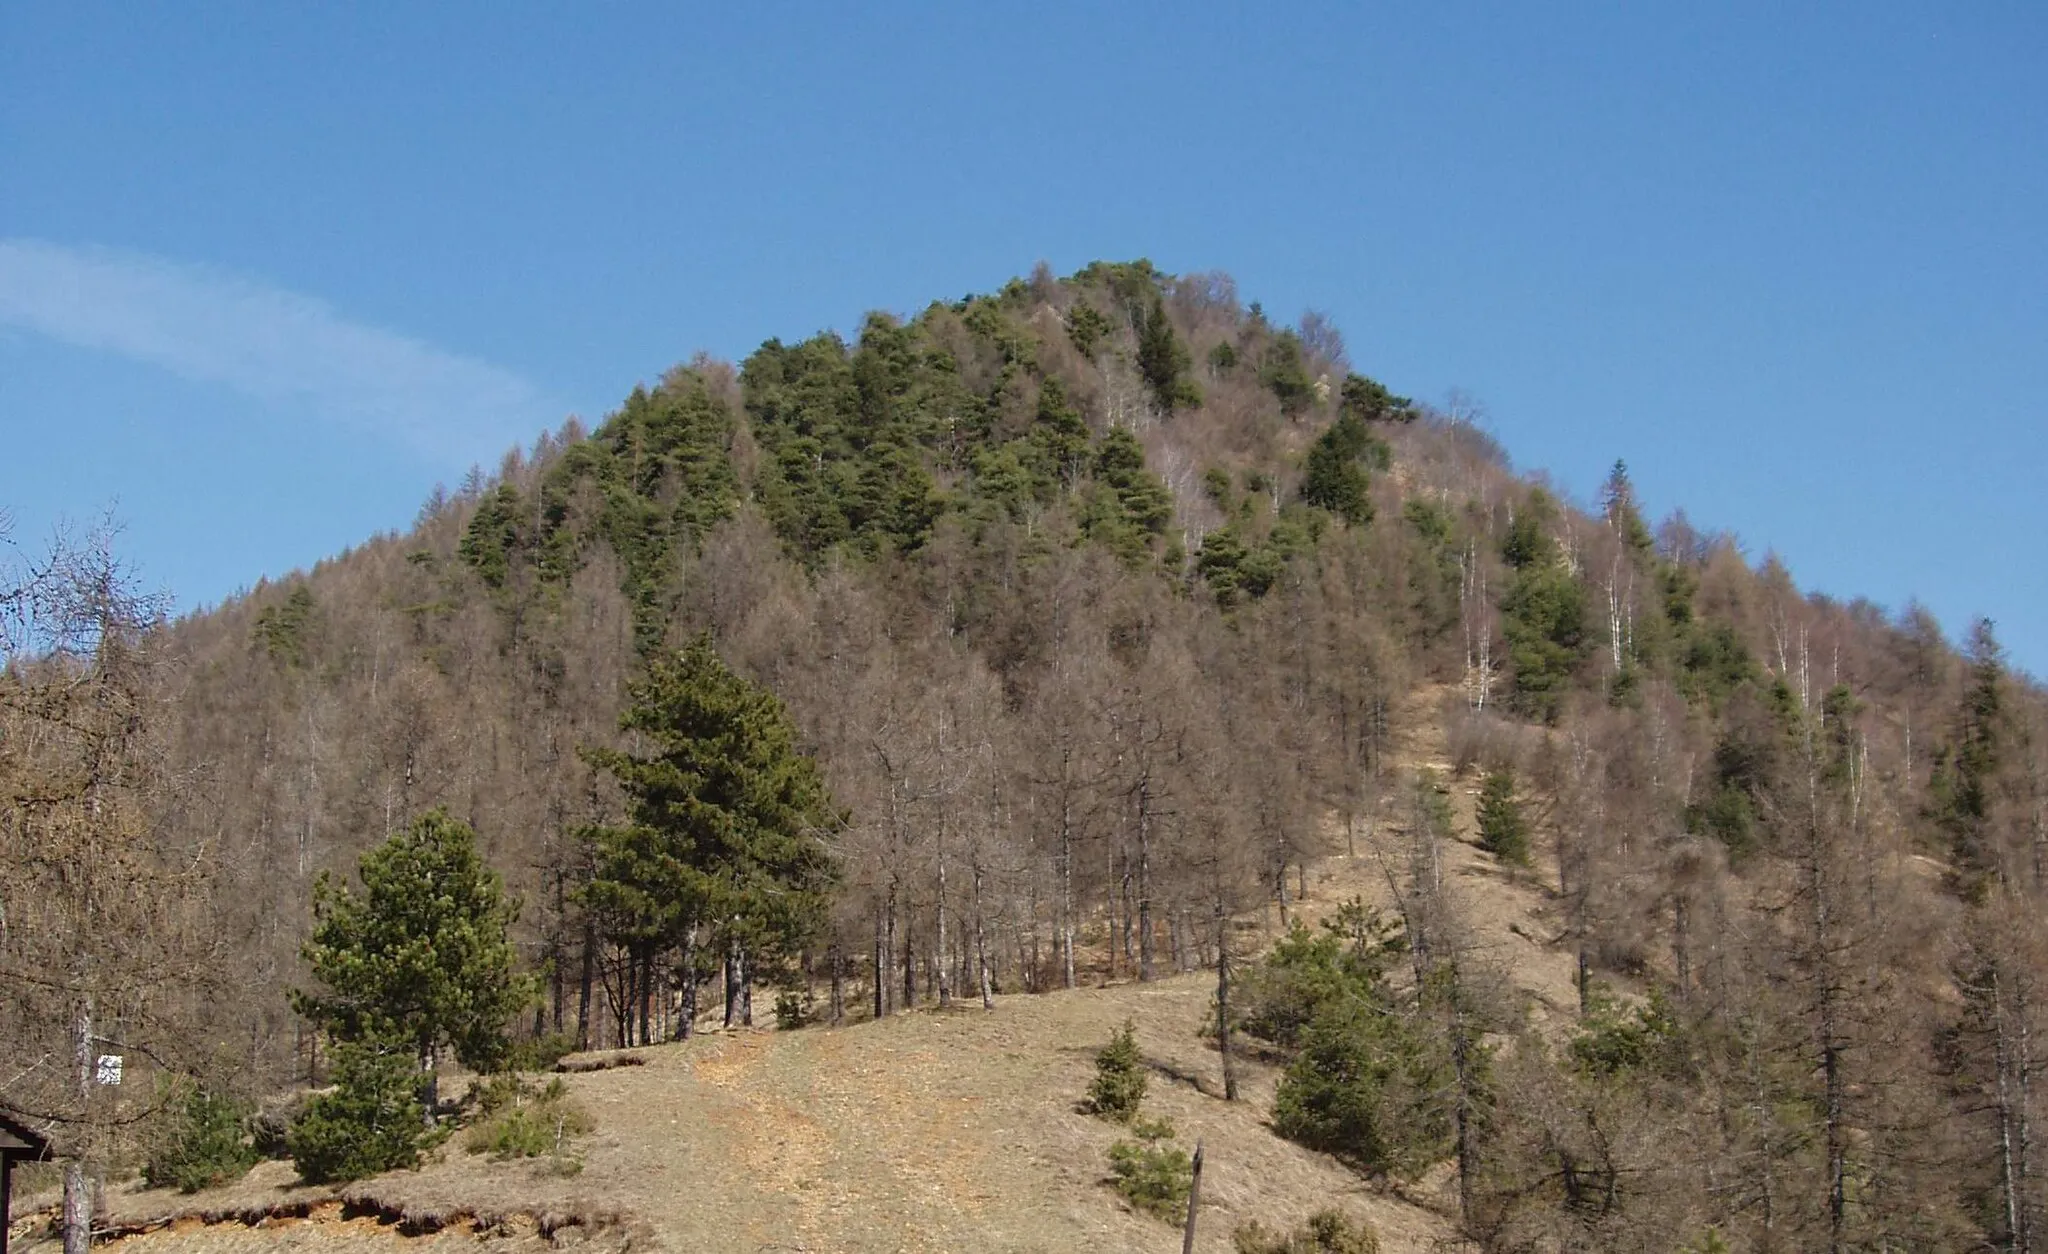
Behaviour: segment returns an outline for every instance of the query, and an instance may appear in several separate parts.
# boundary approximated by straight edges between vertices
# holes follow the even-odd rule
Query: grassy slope
[[[564,1178],[522,1163],[495,1164],[452,1150],[422,1171],[389,1176],[357,1188],[389,1213],[612,1217],[614,1243],[635,1231],[671,1250],[1034,1251],[1178,1249],[1178,1233],[1125,1207],[1103,1181],[1116,1127],[1078,1112],[1096,1050],[1127,1015],[1154,1074],[1147,1113],[1172,1119],[1185,1146],[1201,1138],[1207,1149],[1200,1250],[1229,1251],[1231,1229],[1246,1219],[1286,1225],[1333,1204],[1374,1222],[1388,1254],[1456,1248],[1445,1170],[1398,1195],[1273,1135],[1266,1123],[1278,1071],[1249,1060],[1240,1103],[1221,1102],[1218,1057],[1197,1035],[1214,991],[1210,975],[1192,975],[1000,1000],[992,1013],[970,1000],[953,1012],[926,1011],[835,1029],[705,1035],[689,1043],[639,1050],[649,1064],[567,1076],[572,1092],[597,1118],[582,1174]],[[1463,839],[1444,850],[1444,874],[1479,950],[1506,969],[1539,1023],[1566,1024],[1575,1005],[1570,957],[1536,940],[1557,933],[1539,882],[1552,867],[1509,878]],[[317,1196],[288,1187],[289,1169],[272,1163],[239,1187],[189,1199],[138,1191],[116,1196],[117,1217],[253,1210]],[[1385,905],[1388,881],[1376,848],[1399,838],[1391,824],[1349,859],[1340,853],[1317,868],[1303,912],[1314,918],[1351,894]],[[187,1226],[136,1237],[154,1254],[211,1254],[251,1247],[252,1232]],[[329,1246],[399,1238],[358,1224],[276,1228],[290,1243]],[[1448,780],[1441,732],[1426,718],[1402,750],[1403,769],[1434,764]],[[1472,832],[1472,781],[1449,781],[1461,837]]]

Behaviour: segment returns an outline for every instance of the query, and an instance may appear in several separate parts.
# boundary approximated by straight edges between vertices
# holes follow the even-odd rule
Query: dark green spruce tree
[[[1512,702],[1523,713],[1553,724],[1559,719],[1574,671],[1588,648],[1586,590],[1559,559],[1558,547],[1547,531],[1556,514],[1556,504],[1538,487],[1517,512],[1502,545],[1503,558],[1515,572],[1500,604],[1513,680]]]
[[[1386,459],[1386,447],[1373,437],[1358,414],[1347,409],[1312,445],[1308,454],[1301,492],[1304,502],[1336,514],[1354,527],[1367,525],[1373,515],[1373,505],[1369,495],[1368,464],[1381,465]]]
[[[586,747],[584,758],[616,779],[628,799],[627,823],[589,831],[597,851],[597,872],[585,895],[624,931],[623,942],[647,961],[665,952],[682,950],[681,970],[694,973],[708,951],[728,964],[728,1015],[747,1019],[753,977],[792,956],[817,931],[836,872],[826,837],[840,822],[816,762],[799,748],[793,723],[779,698],[729,669],[705,634],[676,654],[656,659],[633,688],[621,726],[652,744],[647,754]],[[651,980],[640,980],[643,1036]]]
[[[1152,391],[1159,408],[1166,411],[1195,408],[1201,401],[1200,387],[1185,375],[1192,361],[1190,352],[1175,332],[1161,297],[1155,293],[1139,323],[1138,356],[1139,369]]]
[[[1967,648],[1968,680],[1958,712],[1953,738],[1936,759],[1930,787],[1930,816],[1949,846],[1951,886],[1967,900],[1980,901],[2001,870],[1994,823],[1998,783],[2008,736],[2005,690],[2007,685],[2003,651],[1987,618],[1974,622]]]
[[[1516,865],[1527,865],[1530,858],[1528,823],[1515,796],[1515,778],[1512,769],[1504,768],[1487,773],[1483,783],[1476,814],[1480,846],[1503,862]]]

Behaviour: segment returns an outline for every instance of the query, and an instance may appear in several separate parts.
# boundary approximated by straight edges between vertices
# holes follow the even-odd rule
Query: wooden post
[[[1202,1142],[1198,1141],[1193,1158],[1190,1188],[1185,1223],[1182,1254],[1193,1254],[1195,1241],[1201,1177],[1204,1155]]]

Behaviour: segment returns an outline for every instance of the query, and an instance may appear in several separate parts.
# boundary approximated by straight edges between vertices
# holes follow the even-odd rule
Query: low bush
[[[559,1031],[546,1033],[511,1043],[506,1060],[506,1070],[532,1072],[553,1070],[562,1058],[577,1051],[576,1038],[571,1034]]]
[[[815,1001],[807,991],[795,989],[785,989],[779,993],[774,1007],[777,1030],[794,1030],[816,1021]]]
[[[1274,1233],[1255,1221],[1239,1226],[1232,1235],[1235,1254],[1379,1254],[1381,1247],[1375,1230],[1367,1222],[1354,1220],[1333,1208],[1315,1213],[1303,1226],[1290,1233]]]
[[[287,1150],[306,1183],[353,1180],[388,1170],[416,1167],[429,1134],[422,1095],[423,1077],[410,1050],[369,1043],[337,1043],[334,1053],[334,1088],[311,1099],[286,1136]]]
[[[305,1092],[298,1092],[260,1105],[249,1121],[253,1148],[261,1159],[286,1160],[290,1159],[289,1140],[291,1128],[302,1116],[313,1095]]]
[[[1589,991],[1588,1008],[1579,1030],[1567,1046],[1574,1067],[1589,1075],[1608,1076],[1641,1070],[1668,1073],[1682,1067],[1685,1058],[1677,1019],[1661,989],[1653,989],[1646,1003],[1632,1006],[1624,1004],[1603,984],[1594,984]]]
[[[1113,1185],[1120,1194],[1136,1208],[1172,1224],[1183,1223],[1192,1186],[1193,1170],[1191,1157],[1177,1146],[1156,1141],[1144,1143],[1120,1140],[1109,1149]]]
[[[1096,1072],[1085,1103],[1090,1113],[1118,1122],[1128,1122],[1136,1115],[1146,1091],[1147,1077],[1135,1039],[1134,1023],[1128,1018],[1106,1047],[1099,1051],[1095,1059]]]
[[[484,1082],[476,1093],[477,1113],[463,1136],[463,1147],[470,1153],[487,1155],[496,1160],[549,1157],[566,1172],[580,1169],[580,1162],[570,1153],[570,1139],[587,1133],[594,1127],[590,1117],[571,1097],[559,1076],[537,1087],[514,1076],[499,1076]]]
[[[142,1176],[150,1187],[171,1187],[188,1194],[241,1178],[260,1157],[248,1134],[248,1113],[240,1103],[193,1085],[171,1103],[171,1115],[144,1166]]]
[[[1128,1124],[1131,1135],[1142,1141],[1153,1142],[1169,1140],[1174,1137],[1176,1129],[1170,1120],[1163,1118],[1150,1118],[1142,1116],[1134,1116]]]
[[[1298,923],[1262,961],[1246,969],[1235,994],[1235,1024],[1247,1033],[1290,1052],[1299,1048],[1303,1034],[1320,1009],[1351,996],[1385,1001],[1387,971],[1407,947],[1400,926],[1354,897],[1340,904],[1334,916],[1314,931]]]
[[[1430,1030],[1380,1004],[1353,998],[1324,1007],[1303,1033],[1301,1050],[1284,1073],[1276,1094],[1272,1123],[1274,1131],[1309,1148],[1330,1153],[1366,1171],[1412,1179],[1449,1153],[1452,1133],[1451,1078],[1447,1050]]]
[[[1512,770],[1502,769],[1487,773],[1477,807],[1478,844],[1505,864],[1528,866],[1531,854],[1529,825],[1515,796],[1515,778]]]

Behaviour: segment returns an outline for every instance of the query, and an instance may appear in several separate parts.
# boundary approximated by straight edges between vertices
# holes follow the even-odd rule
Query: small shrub
[[[1313,1215],[1306,1224],[1290,1233],[1274,1233],[1255,1221],[1239,1226],[1233,1234],[1233,1245],[1237,1254],[1379,1254],[1380,1246],[1376,1232],[1368,1223],[1353,1220],[1340,1211],[1327,1209]]]
[[[815,1020],[813,1000],[808,993],[794,989],[785,989],[778,994],[774,1010],[778,1030],[796,1030]]]
[[[240,1103],[195,1086],[189,1088],[143,1169],[144,1181],[152,1187],[173,1187],[186,1194],[240,1179],[260,1157],[247,1134],[247,1113]]]
[[[485,1154],[496,1160],[550,1157],[563,1166],[573,1161],[568,1154],[568,1140],[593,1130],[591,1117],[572,1099],[559,1076],[537,1087],[510,1076],[490,1079],[477,1090],[477,1118],[464,1133],[463,1147],[472,1154]]]
[[[1142,1116],[1134,1116],[1129,1123],[1129,1130],[1134,1137],[1144,1142],[1156,1142],[1173,1139],[1176,1129],[1170,1120],[1163,1118],[1149,1118]]]
[[[1608,1076],[1644,1069],[1656,1070],[1678,1066],[1682,1061],[1678,1022],[1661,990],[1654,989],[1646,1003],[1635,1006],[1623,1005],[1605,985],[1595,984],[1590,991],[1588,1013],[1568,1047],[1573,1062],[1580,1071],[1593,1075]]]
[[[1246,970],[1235,994],[1236,1022],[1248,1034],[1292,1052],[1300,1046],[1303,1033],[1322,1007],[1349,997],[1361,997],[1380,1003],[1387,1002],[1386,973],[1407,946],[1401,927],[1355,897],[1340,904],[1335,915],[1314,932],[1299,923],[1280,940],[1266,958]],[[1207,1033],[1214,1034],[1213,1010]]]
[[[1090,1113],[1119,1122],[1127,1122],[1135,1116],[1146,1092],[1147,1078],[1135,1038],[1134,1023],[1128,1018],[1106,1047],[1097,1053],[1095,1062],[1096,1075],[1091,1084],[1086,1104]]]
[[[376,1044],[338,1043],[334,1052],[335,1088],[312,1099],[286,1135],[288,1152],[306,1183],[354,1180],[383,1171],[416,1166],[428,1134],[421,1091],[423,1078],[410,1051]]]
[[[506,1060],[506,1070],[531,1072],[552,1070],[563,1057],[577,1051],[576,1039],[572,1034],[557,1031],[514,1042],[509,1049]]]
[[[1271,1125],[1282,1136],[1315,1150],[1331,1153],[1364,1170],[1412,1179],[1449,1154],[1452,1142],[1451,1074],[1447,1050],[1438,1035],[1381,1005],[1351,997],[1322,1007],[1303,1034],[1301,1049],[1280,1080]]]
[[[1174,1145],[1119,1140],[1110,1148],[1109,1155],[1114,1187],[1134,1207],[1170,1223],[1177,1224],[1184,1222],[1187,1202],[1192,1186],[1192,1160],[1185,1151]]]

